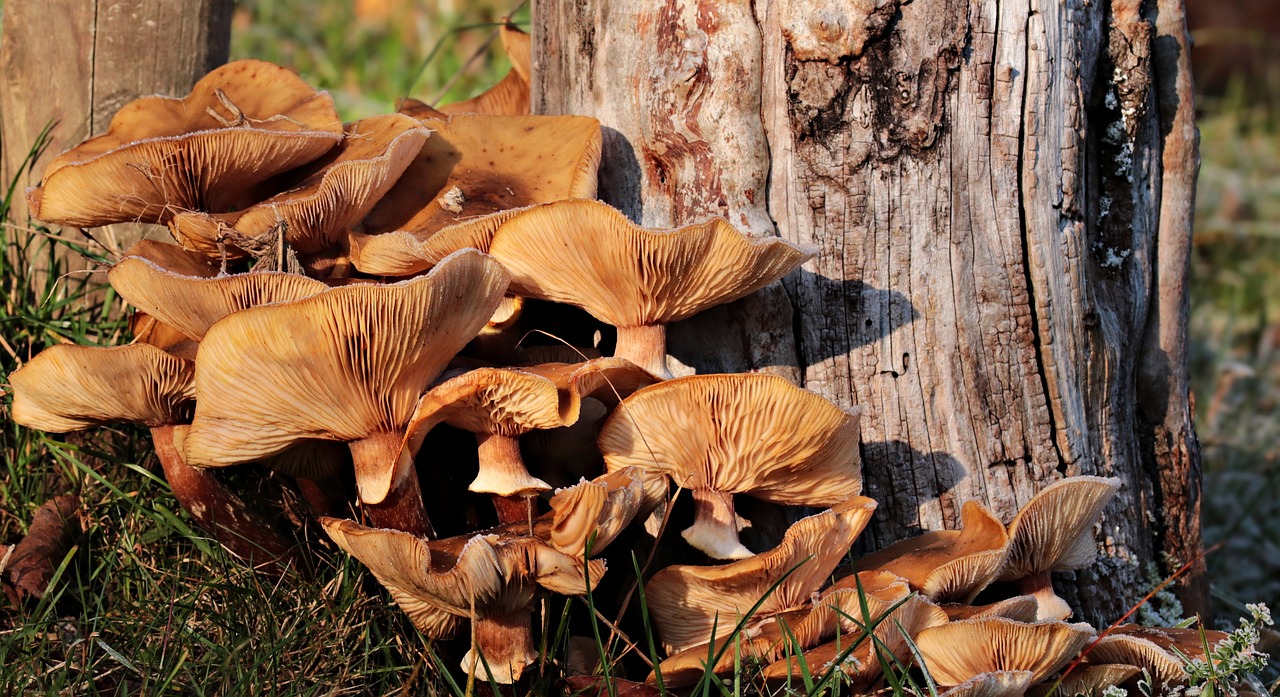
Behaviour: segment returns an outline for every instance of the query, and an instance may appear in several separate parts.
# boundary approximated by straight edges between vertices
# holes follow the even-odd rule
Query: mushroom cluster
[[[1072,610],[1053,594],[1050,572],[1082,567],[1094,558],[1093,524],[1120,482],[1081,476],[1048,486],[1007,525],[976,501],[964,506],[962,530],[928,533],[850,562],[849,549],[877,508],[862,492],[858,415],[777,377],[759,374],[673,376],[666,361],[665,325],[756,291],[795,270],[814,253],[777,238],[752,238],[720,218],[672,230],[643,229],[594,198],[602,135],[594,118],[528,116],[528,37],[509,29],[502,36],[516,67],[490,94],[439,110],[411,101],[397,113],[341,124],[330,99],[282,68],[255,60],[232,63],[207,75],[185,99],[147,98],[123,107],[107,131],[56,158],[28,199],[44,221],[82,227],[138,220],[167,226],[175,242],[140,241],[111,266],[108,281],[136,310],[134,344],[112,348],[54,346],[11,375],[15,422],[58,433],[119,421],[149,427],[166,478],[186,511],[230,551],[268,574],[307,568],[305,548],[224,482],[219,468],[256,465],[298,488],[333,543],[364,563],[427,638],[469,637],[462,670],[495,683],[519,682],[539,657],[532,612],[541,594],[598,595],[623,615],[634,557],[649,556],[642,594],[666,655],[648,679],[678,689],[753,659],[770,685],[836,669],[861,690],[876,690],[887,666],[924,668],[950,694],[1020,695],[1051,680],[1096,636],[1092,627],[1064,622]],[[1142,669],[1170,684],[1179,678],[1155,657],[1190,648],[1136,628],[1105,638],[1062,683],[1083,694],[1131,679]],[[783,530],[759,529],[740,510],[812,512]],[[621,566],[621,592],[608,590],[605,570]],[[682,527],[685,544],[663,537],[669,525]]]

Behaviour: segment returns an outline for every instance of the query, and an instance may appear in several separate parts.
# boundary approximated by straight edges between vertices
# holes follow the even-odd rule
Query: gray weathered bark
[[[18,179],[10,220],[19,225],[28,218],[23,189],[37,184],[49,160],[85,139],[106,132],[114,112],[133,99],[150,94],[183,95],[206,73],[228,59],[232,0],[10,0],[4,4],[4,29],[0,44],[0,175],[5,184]],[[140,226],[109,226],[93,234],[111,250],[123,250],[141,234]],[[50,122],[54,123],[48,148],[27,172],[21,166],[38,135]]]
[[[698,371],[765,370],[781,373],[843,405],[862,405],[865,492],[882,506],[865,536],[876,547],[922,530],[955,525],[964,500],[984,500],[1006,519],[1038,490],[1066,474],[1116,475],[1126,483],[1098,531],[1107,560],[1070,581],[1062,594],[1094,622],[1119,617],[1148,586],[1144,566],[1165,550],[1184,562],[1198,551],[1198,452],[1187,403],[1185,356],[1187,258],[1195,151],[1180,0],[1161,0],[1143,17],[1138,0],[625,0],[534,3],[534,111],[596,115],[607,133],[600,195],[646,226],[673,226],[720,214],[746,229],[820,247],[820,255],[781,287],[672,327],[669,351],[681,362]],[[1204,610],[1203,583],[1182,586],[1188,610]]]

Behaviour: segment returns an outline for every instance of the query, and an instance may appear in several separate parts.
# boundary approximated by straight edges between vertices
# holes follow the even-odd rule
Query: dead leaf
[[[11,583],[21,593],[39,598],[43,596],[54,573],[83,531],[79,510],[79,497],[69,495],[57,497],[45,503],[37,509],[27,535],[13,549],[4,568]]]

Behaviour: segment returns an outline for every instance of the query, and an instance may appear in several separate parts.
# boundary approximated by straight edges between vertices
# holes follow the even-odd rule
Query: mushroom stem
[[[302,569],[295,545],[265,521],[251,513],[243,500],[230,491],[214,472],[194,468],[188,464],[174,444],[174,425],[152,427],[151,433],[156,454],[162,466],[165,477],[181,506],[223,546],[234,554],[248,561],[254,569],[276,576],[282,576],[289,567]]]
[[[614,357],[625,359],[656,376],[664,380],[671,379],[672,375],[668,369],[666,347],[666,325],[650,325],[633,327],[617,327],[617,336]]]
[[[475,620],[473,645],[463,658],[462,669],[482,681],[491,680],[499,684],[511,684],[519,680],[524,670],[538,658],[533,646],[531,627],[531,613],[526,607],[504,616],[479,618]]]
[[[1017,585],[1022,595],[1033,595],[1037,602],[1037,609],[1036,620],[1065,620],[1073,614],[1072,609],[1061,597],[1057,596],[1053,588],[1049,571],[1045,571],[1017,580]]]
[[[413,459],[401,444],[400,435],[381,433],[349,443],[361,501],[374,527],[389,528],[434,540],[435,535],[425,508]],[[388,481],[385,496],[375,502],[369,500],[377,497],[377,483]],[[375,494],[367,496],[366,488]],[[389,466],[386,462],[390,459],[395,461]]]
[[[477,433],[479,470],[469,489],[478,493],[487,493],[505,497],[516,496],[536,496],[538,492],[550,490],[550,485],[529,473],[521,455],[518,438],[497,434]]]
[[[731,493],[705,489],[691,489],[695,507],[695,519],[693,525],[683,531],[682,535],[689,544],[701,550],[709,556],[718,559],[744,559],[755,554],[739,542],[738,532],[742,527],[735,512]]]

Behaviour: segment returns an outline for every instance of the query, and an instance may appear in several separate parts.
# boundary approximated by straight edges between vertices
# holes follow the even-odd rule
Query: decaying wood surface
[[[782,373],[843,405],[862,405],[865,493],[882,504],[865,537],[875,547],[925,529],[956,525],[964,500],[985,500],[1007,521],[1037,490],[1067,474],[1116,475],[1126,483],[1097,532],[1108,560],[1066,582],[1063,595],[1094,621],[1115,619],[1149,586],[1145,566],[1165,550],[1184,560],[1198,549],[1198,452],[1187,403],[1185,356],[1186,271],[1195,147],[1180,0],[1162,0],[1144,17],[1139,0],[655,0],[534,3],[534,111],[596,115],[606,129],[601,195],[646,226],[673,226],[720,214],[757,234],[773,234],[820,248],[819,256],[778,288],[672,328],[672,356],[697,371],[764,370]],[[1182,593],[1190,611],[1202,610],[1199,580]]]
[[[26,221],[28,212],[22,191],[37,184],[46,164],[63,151],[88,138],[105,132],[114,113],[128,101],[151,94],[184,95],[202,75],[227,61],[229,47],[232,0],[10,0],[4,4],[3,35],[0,40],[0,175],[6,185],[18,178],[10,221]],[[110,250],[124,250],[144,232],[139,225],[120,225],[94,230],[94,237]],[[53,121],[50,143],[34,166],[24,169],[22,164],[39,133]]]

